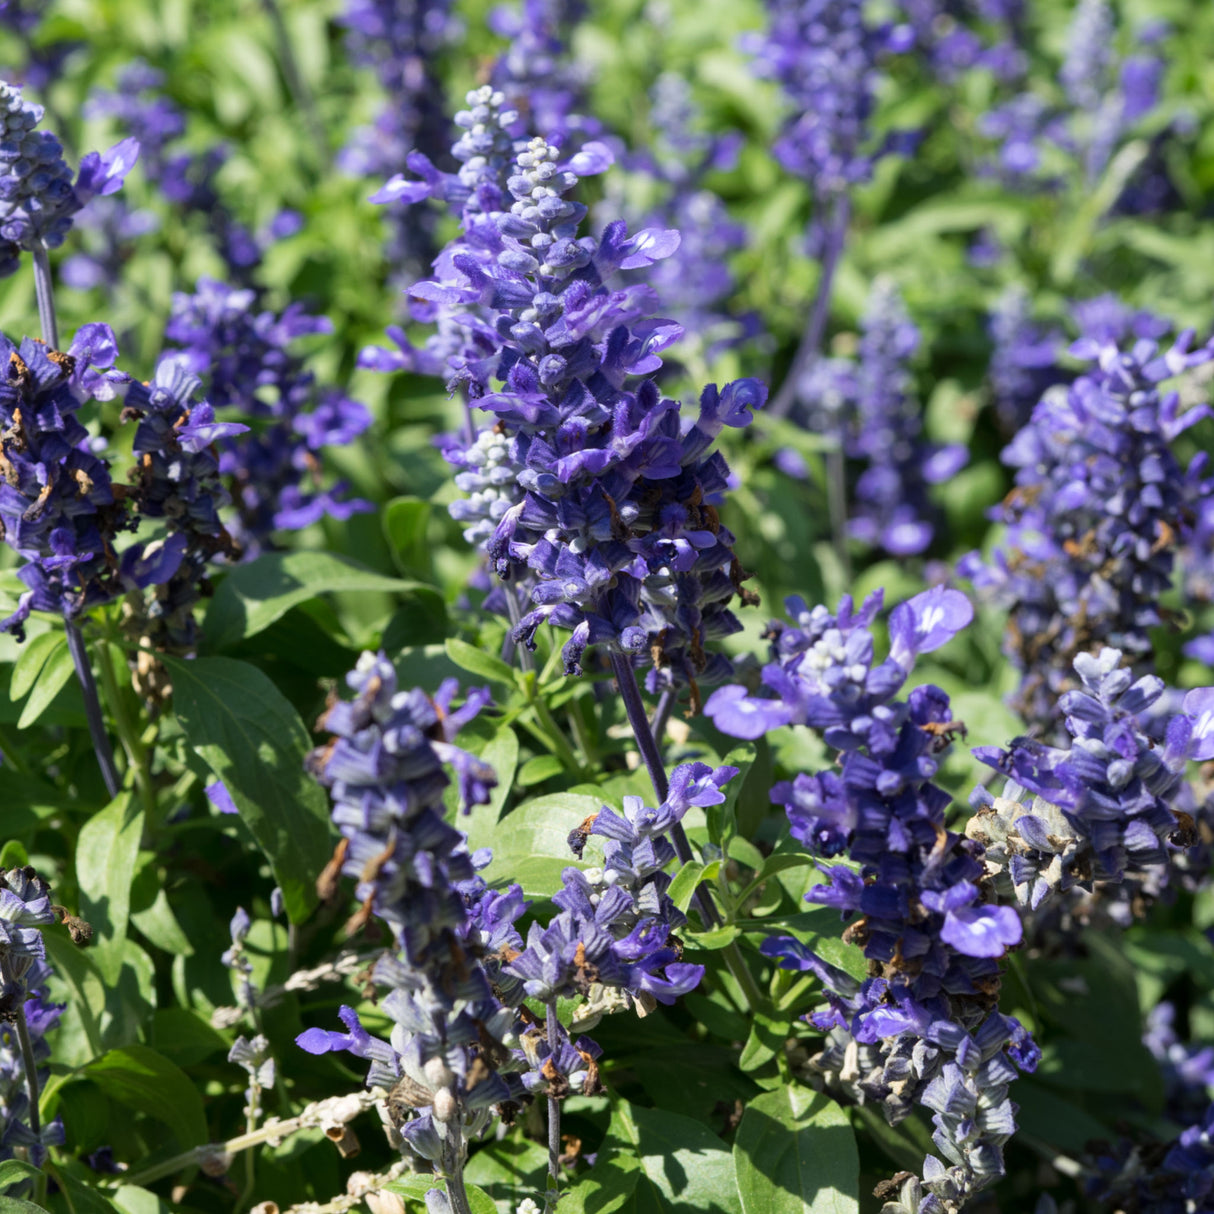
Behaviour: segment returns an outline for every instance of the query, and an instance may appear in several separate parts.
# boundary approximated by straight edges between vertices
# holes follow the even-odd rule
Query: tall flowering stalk
[[[993,904],[979,845],[943,825],[950,797],[931,782],[952,733],[961,729],[942,690],[930,685],[913,688],[905,700],[897,698],[919,654],[939,648],[970,623],[973,608],[958,591],[939,588],[920,594],[891,612],[889,657],[876,664],[871,625],[883,602],[878,591],[857,611],[846,597],[836,614],[790,599],[791,626],[776,625],[772,660],[762,677],[775,696],[763,699],[734,686],[715,691],[705,710],[726,733],[753,738],[780,724],[807,723],[840,753],[840,770],[801,775],[772,789],[772,799],[785,806],[794,838],[825,859],[845,855],[852,863],[823,867],[827,883],[811,889],[806,900],[839,909],[851,921],[844,938],[863,947],[871,976],[861,983],[793,938],[770,938],[761,949],[786,968],[814,973],[823,984],[828,1006],[809,1015],[810,1022],[829,1036],[813,1067],[858,1102],[877,1101],[892,1124],[922,1104],[933,1111],[935,1141],[944,1159],[928,1155],[921,1180],[905,1180],[888,1214],[950,1214],[1003,1173],[1002,1146],[1016,1128],[1007,1088],[1018,1069],[1033,1070],[1039,1053],[1021,1024],[998,1011],[999,959],[1022,938],[1016,911]]]
[[[612,288],[615,271],[642,269],[676,249],[679,233],[646,229],[629,238],[623,222],[610,223],[599,239],[577,235],[586,208],[565,198],[583,175],[600,172],[611,163],[606,147],[590,143],[568,161],[544,138],[512,145],[508,132],[515,118],[499,94],[484,90],[469,97],[471,109],[457,118],[466,131],[453,151],[465,166],[455,179],[439,174],[419,156],[411,164],[422,180],[390,182],[384,194],[412,201],[437,193],[459,208],[463,231],[435,263],[440,276],[410,289],[440,331],[422,351],[396,333],[401,355],[373,352],[363,358],[383,369],[442,367],[450,386],[493,420],[449,441],[446,452],[475,496],[454,508],[455,517],[472,524],[500,578],[529,587],[531,603],[514,627],[515,640],[529,646],[545,621],[573,632],[564,649],[566,670],[578,671],[587,648],[651,660],[650,687],[696,686],[696,679],[720,677],[726,667],[706,646],[739,627],[727,606],[744,577],[718,513],[729,471],[711,445],[724,426],[745,426],[766,392],[754,379],[704,389],[696,421],[682,425],[678,402],[662,397],[653,376],[662,363],[658,354],[681,335],[676,323],[653,317],[654,292],[643,284]]]
[[[1006,539],[988,563],[973,553],[958,566],[985,593],[1011,610],[1004,648],[1022,677],[1013,705],[1037,732],[1053,736],[1059,727],[1059,696],[1073,685],[1071,672],[1077,656],[1111,645],[1141,662],[1151,655],[1150,629],[1166,622],[1161,597],[1172,584],[1175,551],[1189,539],[1202,506],[1214,491],[1202,453],[1182,468],[1172,447],[1177,436],[1210,413],[1206,404],[1182,411],[1179,392],[1162,390],[1163,383],[1214,358],[1214,343],[1192,349],[1192,333],[1184,333],[1167,349],[1145,339],[1124,347],[1087,337],[1070,348],[1089,365],[1073,383],[1045,392],[1029,423],[1003,452],[1003,461],[1016,469],[1016,489],[990,514],[1007,527]]]

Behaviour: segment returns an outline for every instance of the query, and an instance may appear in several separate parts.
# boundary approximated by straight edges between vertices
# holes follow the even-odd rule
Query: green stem
[[[41,1145],[41,1124],[37,1064],[22,1002],[18,1005],[13,1023],[21,1052],[29,1099],[29,1129]],[[39,1163],[39,1173],[35,1183],[35,1197],[37,1204],[43,1205],[46,1199],[47,1177]]]
[[[567,769],[581,777],[585,775],[584,768],[551,712],[542,696],[532,691],[531,703],[544,729],[545,735]]]
[[[149,753],[139,736],[129,715],[119,686],[108,639],[103,638],[96,651],[102,686],[119,739],[132,769],[149,824],[154,821],[156,808]]]

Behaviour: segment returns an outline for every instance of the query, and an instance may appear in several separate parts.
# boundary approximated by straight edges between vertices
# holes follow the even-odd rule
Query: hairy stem
[[[846,239],[850,218],[850,200],[846,194],[839,194],[833,199],[827,219],[820,275],[815,295],[800,342],[780,389],[767,409],[768,413],[777,417],[786,415],[795,402],[800,377],[818,354],[824,337],[836,271]]]
[[[519,645],[513,640],[512,631],[521,622],[521,611],[513,580],[503,580],[503,588],[507,604],[507,611],[511,626],[511,630],[503,644],[502,655],[503,660],[512,663],[517,652],[520,668],[525,672],[531,672],[535,669],[533,653],[524,645]]]
[[[371,1108],[388,1095],[383,1089],[373,1088],[356,1092],[348,1096],[330,1099],[308,1106],[298,1116],[284,1120],[273,1116],[255,1130],[220,1143],[203,1144],[142,1170],[125,1173],[113,1181],[114,1185],[148,1185],[190,1167],[196,1167],[205,1162],[236,1153],[272,1140],[284,1140],[300,1130],[333,1123],[337,1105],[349,1102],[354,1106],[352,1110],[342,1110],[342,1124],[356,1114]]]
[[[560,1132],[561,1118],[560,1100],[549,1094],[547,1098],[547,1122],[550,1181],[548,1185],[545,1203],[545,1214],[551,1214],[559,1202],[561,1136]],[[554,1060],[560,1046],[559,1025],[556,1000],[551,1000],[546,1007],[546,1019],[547,1039],[551,1054]]]
[[[450,1133],[444,1145],[442,1165],[445,1178],[447,1195],[453,1214],[472,1214],[462,1174],[463,1163],[462,1156],[462,1136],[458,1122],[453,1126],[449,1127]]]
[[[29,1128],[36,1138],[41,1139],[41,1117],[39,1103],[40,1096],[36,1060],[24,1010],[24,1002],[17,1007],[13,1023],[21,1052],[29,1099]],[[47,1178],[40,1161],[38,1175],[35,1181],[34,1194],[36,1204],[43,1205],[46,1198]]]
[[[111,798],[116,796],[122,787],[116,767],[113,749],[103,718],[97,689],[83,636],[75,622],[65,618],[65,626],[68,645],[84,700],[87,722],[94,750],[108,794]]]
[[[43,339],[49,348],[57,350],[59,346],[59,335],[54,303],[53,284],[48,252],[44,244],[39,240],[33,251],[33,259],[35,290]]]

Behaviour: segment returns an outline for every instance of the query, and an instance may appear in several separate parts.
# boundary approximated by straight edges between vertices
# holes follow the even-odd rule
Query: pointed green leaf
[[[158,1052],[146,1046],[133,1044],[110,1051],[86,1065],[81,1072],[95,1083],[112,1099],[135,1111],[152,1117],[170,1127],[183,1150],[208,1142],[202,1098],[197,1086],[183,1071]]]
[[[76,872],[81,894],[81,915],[94,929],[92,956],[106,983],[115,984],[121,970],[128,923],[130,891],[144,823],[144,812],[125,790],[84,824],[77,841]]]
[[[434,594],[433,588],[376,573],[347,558],[319,551],[296,551],[285,553],[267,553],[246,564],[237,566],[226,575],[208,608],[204,628],[206,646],[209,651],[221,650],[258,633],[280,618],[293,607],[323,593],[342,591],[380,591],[405,595],[416,590]]]
[[[516,671],[498,656],[481,649],[457,638],[449,638],[446,642],[446,651],[451,660],[460,668],[479,677],[512,687],[516,684]]]
[[[66,685],[74,673],[73,663],[65,638],[60,638],[60,643],[51,648],[34,684],[18,720],[18,729],[24,729],[34,724]]]
[[[327,795],[304,769],[304,760],[310,749],[308,733],[294,708],[258,668],[232,659],[215,657],[185,661],[166,659],[172,674],[176,715],[190,746],[226,786],[244,822],[270,861],[291,922],[303,922],[316,902],[315,880],[332,853]]]

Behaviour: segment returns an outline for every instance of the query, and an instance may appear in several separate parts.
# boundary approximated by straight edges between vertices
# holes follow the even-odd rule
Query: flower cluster
[[[466,162],[458,179],[444,178],[419,157],[410,163],[423,181],[390,183],[393,195],[414,200],[438,191],[461,208],[463,232],[436,262],[439,278],[413,286],[411,296],[434,305],[440,329],[432,354],[445,347],[448,386],[494,417],[492,447],[500,453],[494,497],[477,501],[479,517],[492,519],[496,505],[510,498],[486,547],[499,577],[532,585],[532,607],[514,629],[515,640],[528,644],[544,621],[573,630],[564,650],[566,669],[577,670],[588,645],[628,654],[648,652],[655,662],[651,686],[718,676],[725,661],[710,659],[704,646],[739,627],[726,605],[740,587],[741,572],[717,513],[727,482],[727,465],[710,447],[723,426],[744,426],[766,393],[753,379],[704,389],[696,422],[682,426],[678,402],[662,398],[652,375],[662,364],[658,354],[681,335],[677,323],[653,318],[654,292],[642,283],[612,290],[607,282],[619,270],[641,269],[674,252],[679,233],[646,229],[629,238],[623,222],[610,223],[600,239],[577,236],[586,208],[565,198],[582,175],[602,171],[611,161],[606,148],[592,142],[564,163],[557,149],[541,137],[519,145],[502,181],[500,164],[512,118],[499,94],[473,94],[456,154]],[[448,458],[461,469],[484,468],[481,437],[470,434],[448,442]],[[405,347],[401,357],[376,357],[377,366],[418,365]]]
[[[970,622],[973,608],[958,591],[938,587],[903,603],[890,614],[890,656],[875,665],[871,625],[883,602],[878,591],[857,611],[846,597],[835,615],[790,599],[793,627],[774,626],[773,661],[763,672],[764,682],[779,698],[761,700],[740,687],[721,688],[705,709],[724,732],[751,738],[778,724],[807,723],[841,754],[841,771],[801,775],[772,789],[773,800],[785,805],[794,838],[822,857],[845,855],[852,862],[824,867],[827,884],[813,887],[806,899],[854,917],[845,937],[863,947],[871,975],[863,983],[825,961],[796,938],[770,938],[761,948],[787,968],[813,972],[823,982],[829,1006],[808,1017],[829,1039],[813,1066],[860,1100],[879,1101],[891,1123],[904,1118],[917,1103],[934,1110],[935,1141],[947,1163],[929,1155],[921,1184],[932,1196],[909,1206],[916,1213],[957,1209],[973,1193],[1002,1175],[1002,1145],[1014,1130],[1014,1110],[1006,1091],[1017,1070],[1035,1067],[1036,1050],[1019,1022],[998,1012],[999,958],[1022,937],[1015,910],[989,904],[979,845],[945,828],[944,811],[951,798],[931,782],[951,733],[962,727],[952,719],[947,695],[932,685],[914,688],[905,701],[896,698],[919,654],[939,648]]]
[[[1175,549],[1188,539],[1198,511],[1214,490],[1214,483],[1204,476],[1206,457],[1198,454],[1183,470],[1171,445],[1178,435],[1210,412],[1205,405],[1181,411],[1179,393],[1160,390],[1161,383],[1214,358],[1214,343],[1191,351],[1191,334],[1185,333],[1167,350],[1148,340],[1138,340],[1126,349],[1085,337],[1070,352],[1091,364],[1073,383],[1047,392],[1033,411],[1031,420],[1004,451],[1003,461],[1016,469],[1016,488],[990,515],[1007,526],[1006,538],[989,563],[970,553],[958,569],[1013,613],[1004,646],[1023,680],[1013,703],[1023,718],[1048,734],[1057,731],[1058,696],[1069,687],[1076,656],[1112,644],[1136,660],[1150,652],[1149,630],[1165,621],[1160,598],[1171,585]]]
[[[569,844],[580,858],[589,836],[605,839],[602,869],[565,869],[562,888],[553,898],[561,912],[546,928],[533,924],[524,950],[507,969],[523,981],[526,994],[544,1000],[581,995],[594,1005],[594,987],[613,988],[641,1001],[669,1003],[698,986],[705,968],[680,962],[671,932],[686,921],[667,895],[670,879],[665,870],[676,855],[669,834],[692,806],[704,807],[724,802],[723,786],[739,769],[689,762],[673,771],[668,795],[658,808],[646,807],[640,796],[625,796],[622,815],[604,807],[572,833]]]
[[[24,1150],[32,1163],[41,1167],[48,1147],[64,1142],[64,1129],[60,1118],[41,1126],[31,1105],[25,1053],[19,1036],[27,1033],[37,1071],[36,1091],[41,1091],[49,1077],[50,1047],[45,1034],[57,1025],[63,1006],[47,1002],[45,987],[50,971],[46,963],[42,929],[55,921],[47,884],[29,866],[0,873],[0,1161],[13,1158],[16,1147]]]
[[[768,0],[769,26],[765,33],[748,38],[745,48],[755,54],[755,73],[778,80],[793,110],[773,150],[787,171],[810,182],[819,197],[834,195],[868,179],[875,154],[871,144],[870,120],[875,104],[879,55],[888,47],[888,33],[865,22],[864,6],[856,0]]]
[[[113,597],[119,585],[119,562],[111,544],[116,534],[127,526],[125,512],[114,491],[107,463],[94,453],[93,443],[76,413],[88,399],[112,399],[124,377],[112,370],[118,352],[110,327],[96,323],[82,327],[66,353],[49,350],[43,343],[27,338],[18,347],[0,334],[0,356],[5,364],[0,383],[0,470],[0,522],[6,542],[25,562],[19,574],[27,588],[16,610],[0,627],[20,634],[32,609],[72,616]],[[145,586],[155,579],[154,571],[129,570],[137,585]]]
[[[1208,1105],[1214,1082],[1214,1045],[1195,1045],[1181,1041],[1176,1029],[1176,1006],[1164,999],[1147,1013],[1143,1041],[1159,1065],[1163,1077],[1166,1111],[1169,1117],[1181,1124],[1197,1120]]]
[[[988,70],[1000,80],[1013,81],[1024,72],[1025,55],[1019,44],[1024,15],[1021,0],[900,0],[898,7],[913,39],[913,50],[924,57],[938,78],[950,81],[967,71],[975,68]]]
[[[21,89],[0,81],[0,278],[16,272],[22,251],[60,246],[71,228],[74,216],[93,198],[118,191],[139,154],[139,141],[129,137],[105,153],[87,153],[74,180],[64,159],[62,145],[52,132],[36,129],[44,114],[42,107],[23,100]]]
[[[408,155],[415,150],[432,157],[442,153],[448,124],[442,107],[442,89],[435,77],[435,62],[458,28],[449,0],[350,0],[340,21],[347,29],[347,44],[355,62],[372,67],[389,100],[371,125],[355,129],[337,158],[338,165],[345,172],[379,181],[404,170]],[[390,264],[409,273],[423,272],[434,255],[434,216],[424,212],[407,216],[393,211],[386,251]]]
[[[236,516],[229,529],[246,555],[255,555],[280,530],[298,530],[328,516],[341,519],[369,508],[364,502],[346,497],[344,484],[322,487],[322,451],[350,443],[369,426],[370,417],[364,406],[331,389],[318,389],[313,376],[289,347],[298,337],[331,331],[329,320],[309,315],[300,305],[290,305],[282,314],[254,310],[255,296],[251,290],[238,290],[209,279],[201,279],[194,295],[177,295],[165,335],[182,348],[175,356],[187,371],[201,377],[207,399],[216,409],[235,405],[255,426],[242,437],[227,431],[217,434],[220,472],[232,482]]]
[[[397,1022],[390,1043],[370,1038],[351,1009],[341,1010],[347,1033],[310,1029],[298,1041],[313,1054],[341,1048],[372,1061],[369,1082],[393,1090],[389,1105],[403,1140],[421,1155],[449,1167],[461,1160],[463,1130],[472,1136],[527,1095],[545,1094],[554,1099],[596,1089],[598,1046],[584,1038],[571,1038],[553,1012],[556,998],[583,998],[587,1019],[637,1003],[670,1002],[699,983],[704,967],[681,963],[673,932],[684,920],[666,894],[669,878],[663,870],[675,856],[667,834],[689,808],[722,802],[721,787],[737,770],[690,763],[674,771],[669,798],[655,810],[627,797],[622,816],[605,808],[575,831],[570,844],[579,858],[590,834],[605,839],[603,869],[566,869],[563,888],[553,897],[560,913],[547,925],[532,923],[525,944],[514,925],[528,908],[517,885],[493,891],[478,873],[490,860],[488,852],[468,853],[464,835],[444,820],[443,794],[453,767],[465,805],[486,800],[494,772],[450,741],[486,703],[487,692],[473,692],[461,708],[452,712],[455,683],[448,680],[432,701],[419,690],[398,693],[394,669],[382,656],[366,654],[348,680],[357,697],[332,704],[320,723],[337,736],[311,756],[310,767],[334,797],[333,820],[343,835],[326,883],[339,871],[355,878],[362,906],[352,922],[358,926],[374,915],[390,926],[394,947],[376,966],[375,979],[391,990],[380,1006]],[[528,997],[550,1005],[546,1024],[522,1005]]]
[[[932,507],[927,496],[927,486],[950,479],[964,464],[969,454],[961,444],[936,448],[923,441],[921,410],[912,393],[912,379],[907,364],[919,344],[919,334],[892,282],[880,279],[874,286],[866,310],[855,372],[856,394],[846,441],[847,454],[865,464],[855,484],[856,509],[847,523],[852,537],[899,557],[922,553],[933,539]]]
[[[1090,891],[1096,883],[1117,887],[1104,890],[1106,908],[1126,916],[1134,899],[1142,897],[1140,875],[1157,885],[1168,862],[1170,842],[1181,843],[1193,833],[1173,807],[1183,789],[1186,760],[1214,758],[1214,687],[1187,692],[1182,712],[1166,722],[1162,747],[1144,733],[1141,722],[1165,692],[1163,681],[1152,675],[1135,680],[1118,649],[1104,648],[1098,656],[1079,654],[1074,665],[1082,687],[1062,694],[1059,704],[1072,743],[1064,750],[1027,738],[1016,739],[1008,749],[977,748],[976,756],[1010,777],[1000,798],[983,789],[975,790],[976,811],[966,832],[985,845],[987,870],[993,875],[1006,871],[1018,902],[1034,911],[1075,886]]]
[[[1210,1105],[1199,1119],[1187,1127],[1159,1158],[1159,1149],[1142,1150],[1125,1141],[1097,1155],[1093,1161],[1098,1172],[1087,1184],[1088,1195],[1112,1208],[1161,1214],[1210,1214],[1214,1209],[1214,1105]]]
[[[1081,0],[1075,9],[1059,74],[1067,105],[1059,105],[1033,92],[1023,92],[985,114],[980,123],[980,132],[999,143],[999,164],[994,170],[1022,188],[1029,181],[1041,177],[1052,156],[1074,164],[1081,178],[1090,186],[1097,181],[1128,134],[1158,103],[1164,65],[1163,57],[1148,50],[1119,59],[1113,49],[1116,34],[1114,14],[1107,0]],[[1156,31],[1147,28],[1140,32],[1138,43],[1145,48],[1158,39]]]
[[[201,382],[170,355],[161,360],[150,384],[133,383],[126,389],[124,417],[139,419],[132,446],[137,461],[131,502],[142,517],[163,520],[170,533],[162,545],[140,552],[139,560],[171,560],[176,566],[170,575],[157,579],[152,600],[138,603],[140,649],[190,651],[196,644],[196,628],[193,609],[204,590],[206,572],[216,557],[234,558],[238,552],[219,517],[231,500],[221,482],[215,444],[247,432],[247,425],[218,421],[209,402],[193,403]]]
[[[384,657],[367,653],[347,679],[356,699],[333,702],[319,723],[336,736],[309,758],[310,768],[334,798],[333,819],[342,835],[332,868],[356,879],[361,908],[352,925],[364,925],[373,915],[389,926],[394,945],[376,965],[375,979],[391,990],[381,1006],[396,1022],[391,1044],[370,1038],[351,1009],[341,1011],[347,1034],[308,1029],[298,1044],[314,1054],[344,1048],[373,1062],[369,1082],[394,1090],[407,1080],[410,1106],[423,1111],[399,1126],[404,1139],[420,1154],[449,1170],[461,1163],[465,1117],[488,1123],[491,1107],[509,1098],[514,1090],[497,1072],[514,1028],[515,1014],[496,999],[487,970],[467,948],[474,926],[461,887],[476,880],[475,868],[461,832],[445,822],[442,798],[449,781],[443,765],[454,766],[466,808],[487,798],[495,773],[449,740],[489,701],[486,690],[473,692],[461,709],[451,710],[456,681],[447,681],[432,701],[419,690],[398,693],[394,669]],[[507,905],[516,918],[524,909],[520,897]],[[500,913],[502,904],[485,906],[483,898],[477,907]]]

